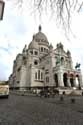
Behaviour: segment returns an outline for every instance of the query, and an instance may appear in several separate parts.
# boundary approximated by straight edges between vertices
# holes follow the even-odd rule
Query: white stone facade
[[[39,32],[33,36],[33,38],[28,47],[27,48],[26,44],[23,50],[22,54],[18,54],[15,61],[14,60],[13,69],[12,75],[9,78],[10,86],[13,87],[19,87],[17,88],[26,87],[42,87],[47,86],[52,87],[50,86],[61,87],[77,87],[82,86],[82,77],[81,70],[77,68],[75,70],[73,67],[72,59],[71,54],[69,51],[65,52],[64,48],[62,44],[63,43],[58,43],[55,50],[51,44],[50,43],[50,46],[47,38],[41,31],[41,26],[39,26]]]

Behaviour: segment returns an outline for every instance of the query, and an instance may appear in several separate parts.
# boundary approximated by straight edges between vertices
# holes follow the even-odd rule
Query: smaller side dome
[[[57,44],[57,48],[59,49],[63,49],[63,44],[61,42]]]
[[[33,35],[33,39],[31,43],[29,44],[28,49],[39,49],[39,45],[38,44],[35,40],[35,35]]]
[[[53,49],[53,45],[51,43],[49,46],[49,49]]]
[[[70,56],[71,56],[71,54],[69,50],[67,50],[67,55]]]

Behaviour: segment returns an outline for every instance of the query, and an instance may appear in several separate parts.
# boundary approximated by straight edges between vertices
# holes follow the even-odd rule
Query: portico
[[[72,70],[70,70],[70,71],[64,68],[61,70],[61,69],[59,66],[58,69],[56,67],[55,69],[53,73],[54,73],[54,82],[56,83],[54,83],[56,87],[78,87],[82,85],[81,82],[82,84],[82,76],[80,75],[80,71]],[[57,69],[57,71],[55,70]]]

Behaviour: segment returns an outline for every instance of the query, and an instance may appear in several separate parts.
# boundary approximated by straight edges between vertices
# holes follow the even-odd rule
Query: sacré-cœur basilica
[[[39,26],[38,33],[34,34],[32,39],[27,48],[27,45],[24,46],[22,53],[18,54],[15,59],[13,65],[13,71],[9,78],[9,80],[10,86],[15,88],[22,89],[31,88],[35,89],[39,89],[43,87],[47,87],[66,88],[71,88],[75,87],[76,88],[81,87],[83,86],[81,70],[80,69],[80,64],[77,64],[75,68],[73,68],[73,64],[71,54],[69,50],[66,52],[65,53],[64,47],[61,42],[57,44],[55,49],[54,50],[52,44],[49,44],[49,42],[45,34],[41,32],[43,31],[42,30],[41,26]]]

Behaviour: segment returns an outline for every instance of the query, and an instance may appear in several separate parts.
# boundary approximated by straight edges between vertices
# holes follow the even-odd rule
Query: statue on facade
[[[76,63],[75,69],[80,70],[80,66],[81,64],[80,63]]]

